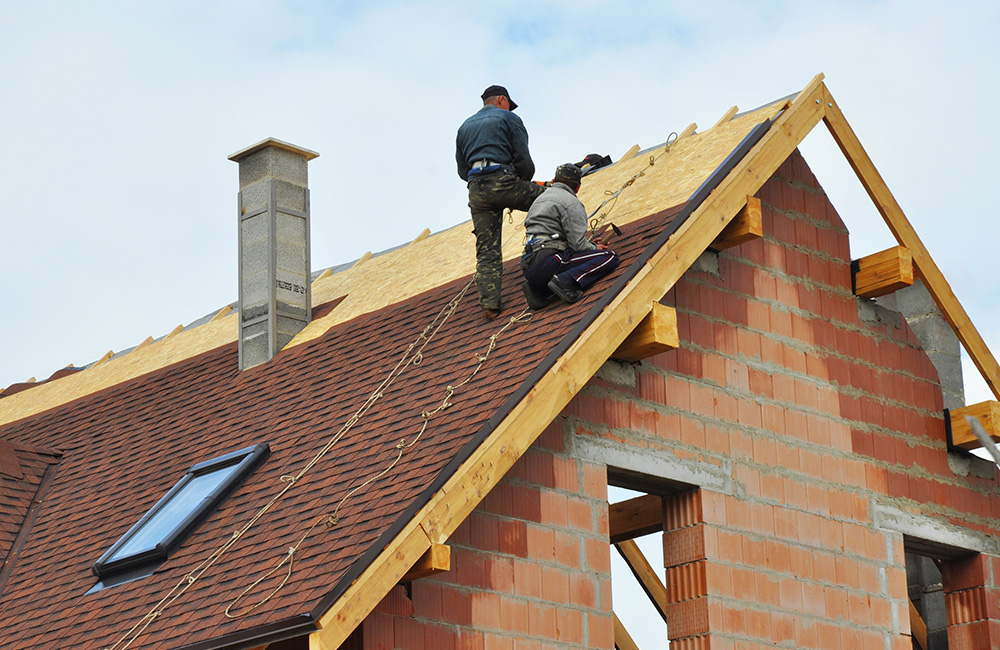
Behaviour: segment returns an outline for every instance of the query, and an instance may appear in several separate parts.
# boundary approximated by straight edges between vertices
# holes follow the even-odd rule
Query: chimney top
[[[241,160],[254,153],[268,147],[272,147],[282,149],[303,156],[308,161],[318,157],[319,153],[273,138],[268,138],[236,152],[228,157],[229,160],[239,163]]]

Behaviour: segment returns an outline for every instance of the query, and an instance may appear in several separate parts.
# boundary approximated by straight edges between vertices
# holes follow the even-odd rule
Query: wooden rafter
[[[978,448],[982,445],[965,416],[975,417],[993,440],[1000,442],[1000,403],[995,400],[986,401],[949,410],[951,442],[952,446],[968,449]]]
[[[614,545],[629,567],[631,571],[665,622],[667,618],[667,592],[664,584],[635,542],[628,540]]]
[[[946,280],[876,169],[833,98],[823,86],[823,119],[836,142],[899,244],[909,249],[914,263],[928,290],[994,394],[1000,399],[1000,366],[975,327]]]

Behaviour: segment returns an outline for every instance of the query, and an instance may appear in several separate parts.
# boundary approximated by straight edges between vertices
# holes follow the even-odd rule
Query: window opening
[[[94,574],[103,581],[95,589],[151,574],[244,480],[264,462],[269,455],[269,446],[265,443],[229,453],[211,460],[196,464],[130,529],[105,552],[92,567]]]
[[[612,584],[612,601],[615,614],[637,647],[643,650],[667,650],[668,641],[665,621],[636,575],[635,560],[629,561],[625,555],[631,552],[627,547],[633,542],[648,564],[645,568],[655,573],[655,577],[662,583],[663,577],[662,520],[659,530],[617,543],[612,542],[611,564]],[[608,485],[608,504],[618,504],[647,495],[646,493]],[[643,570],[641,557],[637,568]]]

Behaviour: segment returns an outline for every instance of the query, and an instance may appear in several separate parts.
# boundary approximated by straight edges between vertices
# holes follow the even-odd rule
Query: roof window
[[[93,564],[92,570],[104,583],[98,587],[116,584],[152,573],[252,472],[264,462],[270,453],[269,446],[265,443],[226,454],[215,459],[196,464],[128,531]]]

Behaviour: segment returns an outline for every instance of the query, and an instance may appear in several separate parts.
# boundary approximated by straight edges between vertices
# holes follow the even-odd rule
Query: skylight
[[[116,583],[150,573],[170,555],[198,525],[267,458],[270,452],[268,444],[258,444],[193,466],[160,500],[93,565],[92,570],[107,585],[109,581]]]

